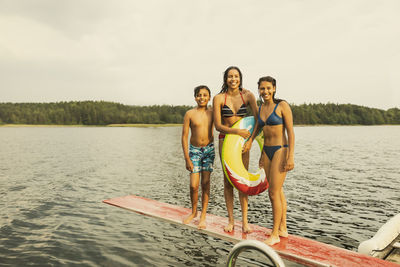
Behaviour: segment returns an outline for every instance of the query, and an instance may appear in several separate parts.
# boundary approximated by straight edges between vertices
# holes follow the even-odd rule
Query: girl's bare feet
[[[288,232],[286,231],[279,230],[279,236],[282,237],[288,237]]]
[[[183,224],[187,224],[191,222],[193,219],[194,218],[197,216],[197,211],[196,213],[192,213],[185,218],[183,220]]]
[[[271,235],[271,236],[264,241],[264,243],[268,244],[267,245],[271,246],[280,242],[280,240],[279,236],[277,237]]]

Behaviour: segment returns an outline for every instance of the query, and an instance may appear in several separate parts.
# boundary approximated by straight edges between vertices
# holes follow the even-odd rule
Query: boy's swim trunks
[[[190,144],[189,149],[189,156],[194,166],[192,173],[197,173],[203,171],[207,171],[212,172],[213,170],[213,166],[215,155],[215,150],[214,145],[215,144],[211,143],[204,147],[196,147]]]

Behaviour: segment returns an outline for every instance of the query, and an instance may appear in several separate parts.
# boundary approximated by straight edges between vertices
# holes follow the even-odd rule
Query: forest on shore
[[[44,125],[98,125],[121,124],[178,124],[182,123],[185,112],[194,107],[182,105],[178,106],[166,105],[138,106],[126,105],[118,103],[102,101],[71,101],[69,102],[43,103],[0,103],[0,124],[21,124]],[[333,125],[367,125],[400,124],[400,108],[394,108],[384,110],[349,104],[337,104],[330,103],[326,104],[311,104],[291,105],[295,125],[316,125],[320,124]],[[251,115],[250,110],[247,114]]]

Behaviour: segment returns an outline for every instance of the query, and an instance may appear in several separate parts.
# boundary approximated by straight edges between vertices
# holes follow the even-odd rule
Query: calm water
[[[103,199],[133,194],[190,208],[188,192],[188,174],[185,169],[180,142],[181,128],[60,128],[49,128],[0,128],[0,265],[10,266],[30,264],[40,266],[75,265],[86,266],[223,266],[233,244],[191,230],[140,215],[101,203]],[[400,167],[400,126],[338,127],[296,127],[295,171],[290,172],[285,183],[285,189],[288,200],[288,225],[290,233],[306,237],[355,251],[360,242],[373,236],[377,229],[391,217],[400,212]],[[249,222],[272,228],[271,207],[266,193],[250,198]],[[223,195],[222,172],[218,160],[212,177],[209,213],[226,216]],[[259,153],[255,147],[252,151],[252,167],[257,165]],[[235,215],[240,218],[239,202],[235,198]]]

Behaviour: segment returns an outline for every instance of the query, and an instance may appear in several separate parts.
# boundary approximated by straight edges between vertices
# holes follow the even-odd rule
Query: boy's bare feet
[[[234,224],[233,223],[229,223],[228,225],[224,227],[224,231],[229,233],[233,231],[234,229]]]
[[[265,240],[264,243],[268,244],[267,245],[271,246],[280,242],[280,240],[279,236],[277,237],[271,236]]]
[[[198,229],[205,229],[206,227],[206,222],[205,218],[201,218],[199,224],[198,225]]]
[[[242,227],[242,232],[247,234],[252,232],[252,230],[248,224],[246,223],[247,224],[243,224]]]
[[[193,219],[194,218],[197,216],[197,211],[196,213],[192,213],[187,216],[187,217],[183,219],[183,224],[187,224],[191,222]]]

